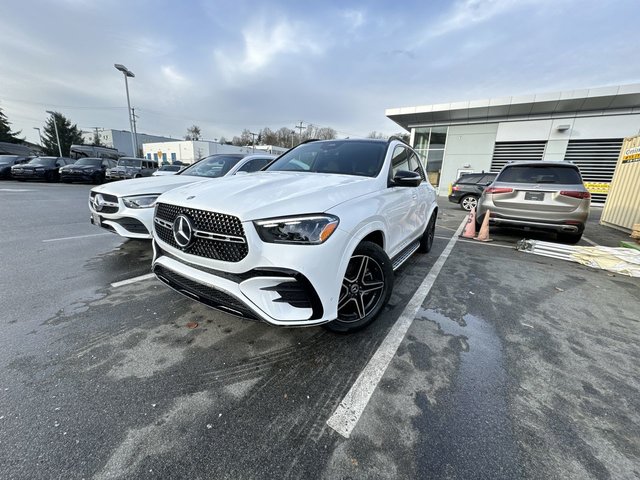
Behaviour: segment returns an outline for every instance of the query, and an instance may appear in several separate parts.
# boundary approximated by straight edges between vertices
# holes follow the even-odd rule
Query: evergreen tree
[[[18,136],[22,131],[12,132],[10,127],[11,123],[10,123],[0,107],[0,142],[17,143],[22,143],[24,140],[24,138],[18,138]]]
[[[54,112],[47,120],[43,129],[43,148],[46,155],[56,156],[60,155],[57,143],[55,125],[57,126],[63,156],[69,156],[71,145],[84,143],[82,135],[76,124],[72,124],[65,116],[58,112]]]

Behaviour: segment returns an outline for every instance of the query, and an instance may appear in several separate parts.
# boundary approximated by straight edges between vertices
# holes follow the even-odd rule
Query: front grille
[[[257,319],[255,314],[241,302],[231,295],[209,286],[201,284],[176,273],[157,264],[154,268],[154,272],[162,282],[191,298],[214,308],[243,317],[253,319]]]
[[[179,214],[184,214],[191,219],[196,230],[205,232],[244,238],[246,243],[240,243],[200,238],[195,238],[192,244],[185,249],[186,253],[202,257],[230,262],[239,262],[248,255],[248,247],[243,227],[239,219],[235,216],[160,203],[156,205],[155,217],[163,220],[172,224]],[[154,227],[159,239],[175,248],[180,249],[174,238],[172,229],[154,222]]]
[[[103,206],[101,210],[96,210],[97,212],[102,213],[110,214],[118,212],[119,208],[118,206]],[[105,201],[118,204],[118,197],[111,195],[102,193],[101,195]],[[91,192],[90,197],[91,195],[91,203],[93,204],[94,197],[98,194],[95,192]],[[95,209],[95,204],[93,208]]]

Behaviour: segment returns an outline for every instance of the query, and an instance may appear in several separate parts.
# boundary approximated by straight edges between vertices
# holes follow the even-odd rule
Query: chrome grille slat
[[[160,240],[175,248],[180,248],[175,241],[172,228],[174,220],[178,215],[183,214],[189,217],[193,223],[195,233],[193,243],[183,250],[189,254],[217,260],[232,262],[239,262],[248,255],[248,247],[243,226],[237,217],[220,213],[160,203],[156,207],[154,223],[154,228]]]

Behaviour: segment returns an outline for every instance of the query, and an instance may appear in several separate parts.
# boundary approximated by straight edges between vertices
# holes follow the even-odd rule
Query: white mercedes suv
[[[333,331],[352,332],[371,323],[389,299],[393,287],[394,271],[416,250],[428,252],[432,245],[437,214],[436,193],[427,181],[417,153],[399,139],[386,140],[335,140],[306,142],[284,154],[260,172],[177,188],[159,197],[155,206],[153,239],[154,249],[153,271],[160,280],[180,293],[209,306],[241,317],[257,319],[277,326],[308,326],[324,324]]]

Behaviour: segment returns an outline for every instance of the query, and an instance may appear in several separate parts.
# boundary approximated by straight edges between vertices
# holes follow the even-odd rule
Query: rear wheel
[[[478,197],[477,197],[473,195],[466,195],[461,199],[460,204],[460,205],[464,210],[469,211],[473,208],[477,208],[478,202]]]
[[[420,240],[420,245],[418,251],[422,253],[428,253],[432,247],[435,234],[435,230],[436,222],[437,212],[434,211]]]
[[[349,262],[341,287],[338,303],[338,318],[324,326],[328,329],[340,333],[350,333],[361,329],[373,322],[390,297],[393,287],[393,271],[391,261],[383,250],[378,245],[371,242],[362,242],[355,250]]]

